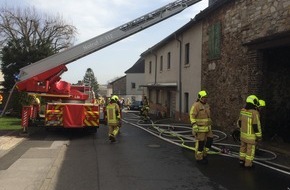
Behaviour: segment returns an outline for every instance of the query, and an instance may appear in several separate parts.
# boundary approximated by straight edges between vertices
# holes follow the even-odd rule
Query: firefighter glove
[[[192,129],[192,133],[193,137],[196,137],[196,133],[195,133],[194,129]]]
[[[193,132],[196,132],[194,133],[198,132],[198,127],[195,122],[194,124],[193,122],[192,127]]]

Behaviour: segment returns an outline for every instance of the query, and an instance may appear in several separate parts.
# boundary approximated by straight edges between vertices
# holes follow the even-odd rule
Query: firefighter
[[[262,135],[260,120],[260,116],[258,111],[259,103],[257,96],[253,95],[251,95],[247,97],[246,101],[246,105],[245,107],[241,109],[238,124],[240,128],[240,139],[241,143],[240,148],[240,154],[239,161],[240,165],[245,167],[248,168],[252,168],[254,159],[257,141],[261,141]]]
[[[120,110],[120,119],[118,125],[119,129],[118,133],[120,134],[121,133],[120,129],[122,125],[121,126],[122,122],[121,124],[122,112],[122,107],[121,102],[118,96],[116,95],[114,96],[113,97],[118,105]]]
[[[104,98],[100,96],[99,99],[99,101],[100,105],[104,106],[105,104],[105,99]]]
[[[120,109],[118,104],[117,103],[118,98],[115,94],[114,96],[112,96],[109,103],[106,107],[107,123],[107,124],[109,128],[108,136],[109,134],[109,139],[111,142],[115,142],[116,141],[116,137],[119,131],[120,115]]]
[[[149,118],[149,109],[150,109],[148,100],[146,96],[144,96],[142,100],[142,107],[140,111],[140,115],[145,119],[143,120],[148,120]]]
[[[240,142],[240,128],[238,123],[239,121],[238,119],[237,125],[238,127],[232,132],[232,136],[235,142]],[[264,107],[266,106],[266,102],[265,101],[260,99],[259,102],[259,106],[257,107],[257,111],[258,110],[260,115],[261,115],[260,111],[261,112],[263,108]],[[261,125],[261,122],[260,123]]]
[[[40,105],[40,101],[38,97],[35,95],[33,95],[32,98],[32,105]]]
[[[130,110],[131,100],[128,98],[127,98],[125,103],[125,107],[126,106],[128,110]]]
[[[207,157],[207,153],[211,147],[213,142],[213,135],[211,127],[212,121],[211,122],[210,111],[210,107],[207,101],[208,96],[206,91],[203,90],[198,93],[198,98],[196,102],[194,102],[190,110],[190,116],[189,114],[191,125],[192,125],[192,129],[193,137],[194,135],[196,140],[195,145],[195,156],[197,163],[202,164],[207,164],[208,162]]]
[[[39,98],[35,95],[32,95],[32,99],[31,103],[33,107],[33,114],[34,112],[33,117],[33,119],[39,119],[40,117],[40,103],[41,103]]]

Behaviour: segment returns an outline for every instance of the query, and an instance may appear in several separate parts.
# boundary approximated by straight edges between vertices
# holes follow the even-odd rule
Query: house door
[[[167,107],[168,105],[167,110],[167,112],[169,116],[170,117],[174,117],[175,113],[175,107],[176,103],[175,94],[173,91],[168,91],[167,94],[167,100],[169,101]]]

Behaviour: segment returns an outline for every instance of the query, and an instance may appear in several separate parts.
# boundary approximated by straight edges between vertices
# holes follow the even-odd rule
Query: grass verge
[[[8,117],[4,116],[6,117],[0,117],[0,130],[17,130],[21,129],[21,119],[19,118],[12,117]]]

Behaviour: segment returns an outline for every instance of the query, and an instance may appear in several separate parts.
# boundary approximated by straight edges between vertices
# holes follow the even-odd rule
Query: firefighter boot
[[[245,161],[240,159],[239,162],[240,167],[245,167]]]
[[[197,163],[203,165],[204,165],[208,164],[208,160],[205,158],[204,158],[200,160],[196,160]]]
[[[250,170],[255,169],[255,165],[251,165],[253,166],[245,166],[245,168]]]
[[[116,137],[118,135],[119,131],[119,127],[118,126],[114,128],[116,129],[113,130],[113,136]]]
[[[115,142],[116,141],[114,135],[110,134],[109,136],[109,140],[112,142]]]

